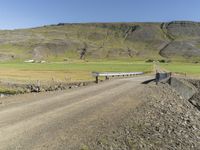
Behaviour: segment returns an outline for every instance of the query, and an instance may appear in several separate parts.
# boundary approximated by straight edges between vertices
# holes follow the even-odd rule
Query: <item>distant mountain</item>
[[[99,23],[77,24],[70,24],[60,23],[57,25],[52,25],[30,29],[10,30],[0,30],[0,60],[3,61],[17,59],[23,60],[25,59],[48,60],[63,60],[68,58],[77,59],[125,59],[130,58],[146,60],[147,59],[162,59],[183,60],[198,60],[200,55],[200,23],[184,21],[173,21],[175,22],[163,23]]]

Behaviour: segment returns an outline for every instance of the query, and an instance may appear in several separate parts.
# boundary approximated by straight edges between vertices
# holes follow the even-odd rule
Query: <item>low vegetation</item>
[[[0,31],[0,80],[3,82],[18,82],[22,83],[27,82],[38,82],[36,81],[48,82],[52,81],[59,82],[89,81],[93,80],[91,72],[95,71],[102,72],[124,72],[141,71],[147,73],[153,71],[153,63],[160,63],[160,66],[166,70],[174,72],[196,75],[200,74],[200,68],[198,64],[200,53],[199,45],[200,37],[200,24],[195,22],[171,22],[169,23],[101,23],[79,24],[70,24],[60,23],[57,25],[50,25],[31,29],[11,30]],[[189,64],[174,63],[181,61]],[[23,63],[26,62],[30,62],[33,61],[38,63]],[[194,62],[196,63],[189,63],[187,62]]]
[[[195,22],[172,22],[168,23],[107,23],[73,24],[69,24],[61,23],[57,25],[52,25],[29,29],[8,31],[10,30],[0,31],[0,61],[33,59],[37,60],[54,61],[62,61],[68,59],[105,59],[109,60],[114,59],[136,59],[143,60],[152,59],[159,60],[169,58],[175,60],[192,60],[196,59],[199,60],[200,52],[199,46],[200,36],[200,24]]]
[[[191,75],[197,76],[200,75],[200,65],[195,63],[169,63],[165,64],[160,64],[161,67],[169,71],[176,73]]]
[[[92,76],[91,77],[91,72],[95,71],[102,72],[128,72],[141,71],[147,73],[152,71],[152,64],[148,64],[144,62],[136,62],[130,63],[132,62],[114,61],[107,61],[103,62],[78,62],[66,63],[62,62],[56,63],[43,63],[45,64],[35,63],[1,63],[0,66],[0,79],[4,81],[23,82],[33,82],[37,81],[37,80],[46,82],[51,81],[70,82],[77,81],[90,80],[94,80]]]

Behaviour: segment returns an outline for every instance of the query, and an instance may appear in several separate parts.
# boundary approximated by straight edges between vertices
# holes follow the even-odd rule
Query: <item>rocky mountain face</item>
[[[0,30],[0,60],[5,61],[15,59],[34,59],[38,60],[47,59],[45,60],[54,59],[63,60],[68,58],[83,59],[125,59],[129,58],[146,59],[152,58],[153,59],[159,59],[163,58],[168,59],[182,59],[186,60],[197,59],[200,55],[200,23],[194,22],[174,21],[176,22],[162,23],[99,23],[77,24],[67,24],[61,23],[57,25],[53,25],[29,29],[11,30]]]

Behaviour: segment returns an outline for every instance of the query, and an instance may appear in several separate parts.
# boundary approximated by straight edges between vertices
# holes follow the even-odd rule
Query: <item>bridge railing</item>
[[[130,76],[141,75],[145,73],[141,72],[92,72],[92,76],[96,78],[96,83],[100,82],[99,81],[99,77],[105,77],[105,79],[109,79],[111,77],[118,77],[122,76],[120,77]]]
[[[155,79],[157,85],[159,81],[160,82],[168,82],[170,79],[172,75],[172,73],[170,72],[166,73],[168,72],[162,73],[158,73],[157,71]]]

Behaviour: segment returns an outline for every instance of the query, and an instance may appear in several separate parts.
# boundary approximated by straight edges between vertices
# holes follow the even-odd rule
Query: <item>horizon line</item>
[[[200,19],[199,21],[189,20],[173,20],[169,21],[110,21],[112,22],[104,21],[96,21],[92,22],[94,21],[89,22],[91,21],[86,22],[88,21],[84,22],[85,21],[81,22],[61,22],[55,23],[43,24],[32,26],[23,27],[9,28],[5,29],[7,28],[0,28],[1,32],[2,30],[7,31],[17,30],[30,29],[39,28],[47,26],[58,26],[60,24],[68,25],[73,24],[75,25],[80,24],[102,24],[100,23],[104,24],[108,24],[117,23],[115,24],[126,23],[124,24],[129,23],[163,23],[178,22],[189,22],[200,23]]]

